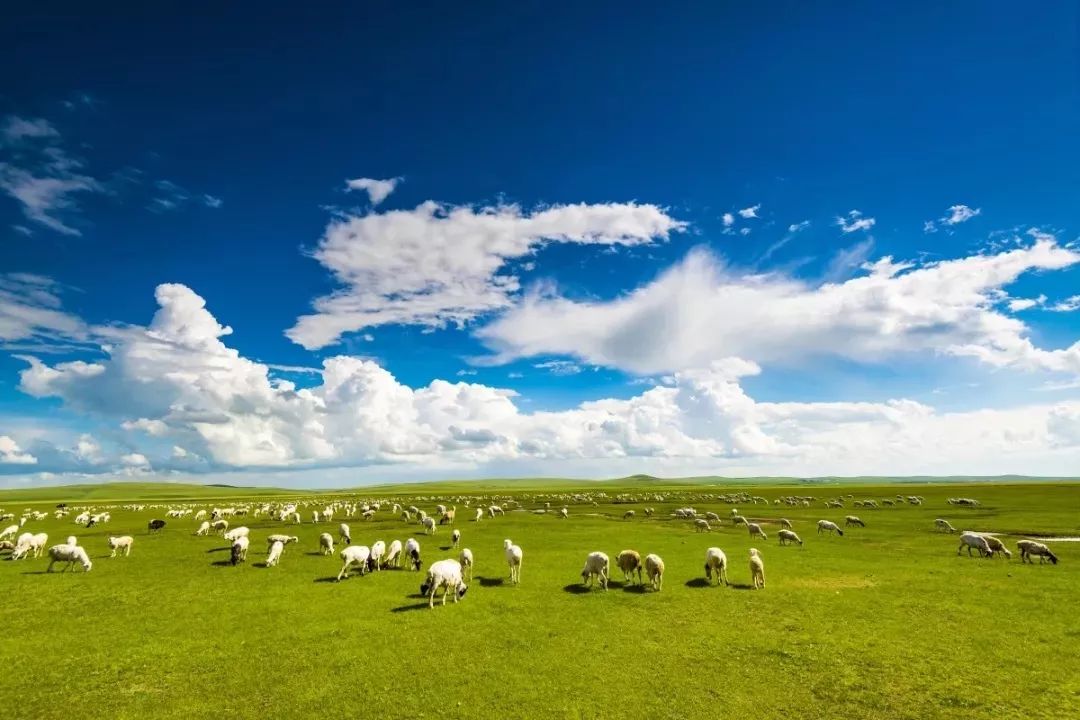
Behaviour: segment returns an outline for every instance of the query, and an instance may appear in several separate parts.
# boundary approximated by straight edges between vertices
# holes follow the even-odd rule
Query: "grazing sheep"
[[[148,524],[148,532],[156,532],[161,530],[166,524],[165,520],[156,519],[152,519]]]
[[[421,585],[420,592],[429,598],[429,607],[434,608],[434,598],[438,589],[443,588],[442,603],[445,607],[447,595],[453,591],[455,603],[466,594],[467,588],[462,578],[462,567],[458,561],[451,559],[445,559],[433,563],[429,568],[425,582]]]
[[[438,524],[448,524],[452,525],[455,523],[456,513],[456,505],[454,507],[448,510],[443,510]]]
[[[351,531],[349,526],[345,523],[341,523],[339,526],[339,535],[344,543],[347,545],[351,544]]]
[[[332,555],[334,552],[334,541],[333,536],[329,533],[324,532],[319,535],[320,554],[327,555]]]
[[[195,533],[196,536],[206,536],[209,531],[211,526],[209,521],[203,521],[198,528]]]
[[[973,547],[979,550],[980,554],[984,557],[989,558],[993,555],[988,542],[985,537],[977,533],[969,531],[964,531],[960,537],[960,542],[957,555],[961,554],[962,550],[966,547],[970,557],[971,551]]]
[[[468,572],[468,576],[470,583],[472,580],[472,574],[474,559],[472,551],[468,548],[463,548],[459,557],[459,561],[463,569],[463,572]]]
[[[635,517],[635,511],[633,510],[629,510],[624,513],[623,518],[624,520],[629,519],[631,519]]]
[[[270,567],[277,566],[284,551],[285,544],[280,541],[274,541],[271,545],[265,563],[266,567]]]
[[[134,540],[133,536],[108,536],[108,545],[111,550],[110,557],[115,557],[118,550],[122,550],[125,557],[129,556]]]
[[[712,530],[707,520],[703,519],[696,519],[694,525],[695,523],[695,532],[707,532]]]
[[[800,546],[803,545],[803,541],[799,537],[794,531],[786,529],[782,529],[778,531],[779,543],[781,545],[785,545],[790,542],[798,543]]]
[[[600,584],[605,591],[607,590],[608,580],[609,558],[604,552],[595,551],[590,553],[587,557],[585,565],[581,573],[583,584],[587,587],[591,586],[594,577],[598,578]]]
[[[211,522],[211,527],[214,531],[220,534],[224,537],[225,532],[229,529],[229,521],[222,519]]]
[[[474,522],[479,522],[483,519],[484,512],[482,508],[477,508],[475,514]]]
[[[371,547],[369,561],[369,569],[377,571],[380,570],[386,553],[386,546],[385,542],[381,540],[377,540]]]
[[[273,534],[267,537],[267,542],[269,546],[276,542],[280,542],[284,545],[288,545],[290,543],[298,543],[299,538],[296,536],[291,536],[280,534]]]
[[[460,542],[461,537],[461,533],[459,529],[454,529],[452,533],[452,547],[457,548]]]
[[[733,525],[737,526],[740,525],[748,525],[749,523],[747,519],[743,516],[739,515],[734,515],[732,519]]]
[[[425,530],[425,534],[432,535],[437,532],[437,525],[433,517],[425,517],[422,522],[423,526]]]
[[[204,509],[199,511],[193,516],[193,520],[200,521],[207,517],[207,511]]]
[[[559,510],[558,517],[561,519],[567,519],[568,517],[568,510],[565,506]]]
[[[638,578],[638,584],[643,584],[642,575],[642,564],[640,555],[637,551],[631,550],[624,550],[617,555],[616,562],[617,565],[623,573],[625,581],[632,582],[633,575],[636,571]]]
[[[518,546],[513,544],[510,539],[504,539],[504,551],[510,570],[510,578],[512,583],[516,584],[520,582],[520,574],[523,556],[523,550]]]
[[[856,526],[861,527],[865,527],[865,524],[859,517],[851,515],[847,515],[845,519],[845,527]]]
[[[763,560],[760,555],[759,551],[755,548],[751,548],[749,562],[752,578],[753,585],[754,589],[764,589],[765,585],[764,570]]]
[[[756,537],[760,537],[767,540],[767,535],[758,523],[748,523],[747,525],[749,533],[751,538]]]
[[[419,571],[421,567],[420,544],[414,538],[408,538],[405,545],[404,552],[406,558],[411,565],[413,570]]]
[[[956,529],[945,519],[937,518],[934,522],[936,530],[951,533],[955,533]]]
[[[706,512],[705,517],[706,520],[710,520],[719,523],[721,522],[720,516],[717,513],[709,511],[711,512]]]
[[[68,536],[68,537],[65,542],[65,544],[69,545],[74,546],[78,544],[77,538],[74,536]]]
[[[250,541],[248,536],[239,536],[232,544],[230,554],[230,563],[234,566],[241,562],[246,560],[247,553]]]
[[[654,590],[658,592],[662,589],[662,580],[665,568],[663,561],[657,554],[648,554],[645,559],[645,563],[646,573]]]
[[[401,565],[402,544],[400,540],[393,540],[390,545],[387,554],[385,562],[387,567],[400,567]]]
[[[707,581],[711,582],[713,576],[715,575],[718,586],[722,579],[725,586],[729,585],[727,574],[727,561],[726,556],[722,550],[716,547],[707,548],[705,559],[705,572]]]
[[[999,553],[1004,555],[1006,559],[1012,559],[1011,551],[1008,550],[1003,541],[993,535],[983,534],[991,551],[991,556]]]
[[[0,542],[0,552],[5,551],[12,551],[15,549],[15,545],[12,541],[4,540]]]
[[[245,526],[239,526],[223,534],[223,538],[231,542],[241,537],[245,537],[249,536],[250,532],[249,528]]]
[[[1040,558],[1040,564],[1044,564],[1044,559],[1049,559],[1052,564],[1056,565],[1058,562],[1058,558],[1050,549],[1047,545],[1031,540],[1025,539],[1017,542],[1017,546],[1020,551],[1022,563],[1027,562],[1035,563],[1030,557],[1037,556]]]
[[[494,518],[496,514],[501,515],[505,514],[503,508],[497,505],[491,505],[488,509],[489,517]]]
[[[52,572],[53,566],[56,562],[67,563],[63,571],[65,571],[72,568],[75,562],[79,562],[82,566],[85,572],[89,572],[92,568],[92,564],[84,548],[76,545],[66,544],[60,544],[49,548],[48,553],[51,560],[46,572]]]
[[[301,524],[301,517],[299,512],[293,512],[291,517],[295,525],[296,524]]]
[[[367,572],[370,556],[370,549],[366,546],[348,546],[342,550],[339,555],[343,562],[343,566],[337,577],[338,582],[344,577],[348,577],[350,569],[354,566],[359,567],[360,576],[363,576]]]
[[[817,524],[817,530],[819,534],[826,531],[831,533],[834,532],[843,537],[843,530],[833,522],[826,520],[819,520]]]
[[[781,527],[787,529],[792,529],[792,523],[787,519],[781,517],[780,522]]]

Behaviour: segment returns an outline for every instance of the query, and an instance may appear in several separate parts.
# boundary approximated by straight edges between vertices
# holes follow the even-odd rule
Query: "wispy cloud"
[[[1055,312],[1072,312],[1080,309],[1080,295],[1073,295],[1047,307],[1048,310]]]
[[[761,207],[760,203],[753,206],[738,210],[738,214],[744,219],[758,218],[758,211]]]
[[[582,372],[582,367],[573,361],[565,360],[553,360],[535,364],[534,368],[546,370],[554,375],[561,376],[565,376],[574,375]]]
[[[811,220],[803,220],[803,221],[789,225],[788,232],[794,234],[806,229],[811,225]]]
[[[208,207],[215,209],[219,208],[223,205],[223,201],[221,198],[208,194],[204,194],[202,197],[203,203]]]
[[[948,227],[952,227],[965,222],[981,214],[981,208],[972,208],[963,204],[958,204],[949,207],[946,214],[936,220],[931,220],[924,222],[924,233],[931,233],[937,232],[939,225]]]
[[[858,231],[869,231],[876,223],[876,219],[872,217],[863,217],[863,214],[858,210],[851,210],[846,217],[840,215],[836,219],[836,225],[840,227],[843,233],[847,234]]]

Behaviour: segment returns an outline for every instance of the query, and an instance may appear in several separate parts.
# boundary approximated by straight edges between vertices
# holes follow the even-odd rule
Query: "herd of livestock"
[[[242,523],[245,518],[262,518],[285,525],[304,523],[305,517],[315,524],[331,524],[338,519],[337,537],[326,531],[319,535],[319,552],[332,556],[336,541],[341,541],[339,582],[355,570],[361,574],[386,568],[422,569],[420,542],[411,537],[405,543],[376,541],[372,546],[354,545],[348,520],[369,520],[386,511],[405,522],[418,524],[430,536],[441,526],[450,526],[452,547],[458,550],[461,540],[457,503],[461,503],[473,523],[493,519],[509,512],[527,512],[567,520],[573,506],[596,506],[603,503],[645,505],[640,511],[646,517],[659,517],[650,503],[672,502],[674,495],[595,492],[525,496],[461,496],[441,501],[430,514],[417,505],[437,500],[429,497],[397,498],[364,501],[346,498],[284,502],[247,502],[233,506],[203,507],[188,503],[164,505],[126,504],[109,507],[70,507],[62,503],[51,512],[55,520],[69,518],[83,529],[110,523],[114,511],[164,510],[163,517],[150,520],[146,531],[156,534],[170,524],[195,523],[194,535],[218,534],[230,543],[230,562],[234,565],[246,561],[251,542],[251,529]],[[58,562],[68,569],[79,563],[88,572],[93,562],[75,535],[48,548],[48,534],[26,530],[26,526],[47,519],[48,513],[27,508],[12,525],[0,529],[0,552],[8,552],[11,560],[48,555],[50,572]],[[804,544],[787,518],[750,519],[733,506],[723,519],[719,513],[686,506],[670,511],[668,518],[690,522],[697,532],[708,532],[726,520],[733,526],[744,526],[752,539],[768,540],[767,523],[779,525],[776,535],[780,545]],[[441,589],[443,605],[449,595],[455,602],[465,595],[474,563],[471,549],[460,548],[459,557],[440,560],[430,565],[420,590],[432,606]],[[913,495],[857,500],[851,494],[822,500],[813,496],[790,495],[774,499],[771,505],[807,508],[822,502],[826,509],[859,508],[873,510],[906,505],[923,505],[924,497]],[[632,549],[618,553],[614,563],[628,582],[644,583],[643,572],[654,592],[662,590],[665,562],[656,554],[641,555]],[[1012,553],[994,533],[961,531],[958,553],[977,551],[983,558],[1012,557]],[[587,587],[595,583],[606,590],[611,571],[609,555],[598,551],[588,554],[580,576]],[[751,506],[770,505],[769,500],[746,492],[692,495],[693,502]],[[704,567],[707,581],[728,584],[728,559],[720,547],[706,549]],[[1016,543],[1022,562],[1058,563],[1058,558],[1046,544],[1023,538]],[[278,565],[288,544],[299,541],[296,536],[278,532],[267,536],[266,568]],[[509,538],[502,545],[512,584],[520,583],[524,551]],[[826,519],[817,521],[817,533],[844,536],[844,528],[861,528],[867,525],[858,515],[846,515],[842,525]],[[750,548],[748,562],[754,589],[765,587],[764,559],[759,549]],[[132,535],[108,535],[110,557],[131,552],[135,539]],[[945,533],[958,532],[947,519],[936,518],[933,529]],[[978,507],[979,501],[969,498],[949,498],[949,506]],[[624,521],[633,521],[640,510],[630,508],[621,514]],[[15,513],[0,511],[0,524],[17,519]]]

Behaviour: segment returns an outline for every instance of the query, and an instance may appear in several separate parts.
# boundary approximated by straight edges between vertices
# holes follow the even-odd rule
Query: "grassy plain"
[[[750,717],[755,718],[1080,718],[1080,543],[1053,543],[1062,562],[1052,567],[956,556],[957,537],[934,532],[933,519],[947,517],[957,528],[1006,533],[1010,548],[1020,536],[1080,535],[1080,486],[1073,484],[762,486],[744,488],[769,500],[791,494],[872,499],[919,493],[926,504],[874,510],[762,505],[739,505],[746,516],[763,522],[771,538],[754,541],[729,523],[705,535],[669,513],[686,504],[727,517],[731,506],[702,497],[744,489],[699,482],[670,487],[645,480],[577,486],[610,496],[597,505],[569,503],[569,520],[519,511],[474,524],[460,497],[466,493],[515,495],[529,511],[553,495],[571,492],[575,483],[539,481],[411,486],[358,491],[360,498],[397,498],[431,511],[437,502],[455,497],[464,544],[476,554],[475,579],[462,602],[430,610],[418,595],[422,574],[395,569],[333,583],[340,560],[317,554],[317,534],[334,528],[311,524],[309,506],[299,527],[251,517],[237,522],[252,527],[252,551],[246,566],[227,566],[227,542],[193,535],[192,519],[172,520],[160,534],[147,535],[145,523],[171,503],[324,498],[329,496],[278,490],[122,485],[0,492],[0,508],[16,513],[61,502],[99,507],[145,499],[160,506],[139,511],[116,509],[110,524],[83,530],[68,519],[28,522],[26,530],[49,532],[51,545],[74,533],[95,562],[92,572],[44,573],[48,560],[0,561],[0,696],[8,718],[280,718],[303,717],[450,718]],[[579,575],[587,551],[603,550],[613,557],[625,547],[660,554],[668,566],[662,593],[624,585],[616,569],[610,591],[582,592]],[[424,564],[452,555],[447,527],[431,538],[384,509],[373,521],[349,520],[357,545],[416,536],[422,544]],[[731,588],[705,586],[702,567],[706,547],[721,546],[731,561]],[[264,537],[273,531],[299,535],[277,568],[263,568]],[[521,586],[510,586],[501,547],[509,537],[525,549]],[[818,536],[813,525],[822,517],[840,522],[852,512],[868,523],[839,537]],[[747,557],[752,544],[764,554],[767,588],[751,591]],[[806,543],[801,547],[777,547],[775,519],[788,517]],[[130,558],[109,558],[105,537],[111,533],[137,537]],[[664,502],[609,503],[619,492],[664,494]],[[968,509],[945,504],[949,496],[976,497],[982,506]],[[645,505],[657,508],[653,519],[641,516]],[[620,519],[627,508],[638,511],[635,520]]]

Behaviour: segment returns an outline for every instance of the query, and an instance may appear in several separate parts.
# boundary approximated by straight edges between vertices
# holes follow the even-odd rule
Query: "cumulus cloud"
[[[734,225],[735,219],[733,213],[727,212],[722,215],[722,221],[725,227],[730,227]]]
[[[1047,299],[1046,295],[1042,294],[1035,298],[1013,298],[1008,301],[1007,305],[1010,311],[1017,312],[1026,310],[1043,305]]]
[[[1080,308],[1080,295],[1073,295],[1049,306],[1047,309],[1056,312],[1073,312]]]
[[[428,201],[413,209],[338,218],[329,224],[313,255],[342,285],[335,293],[314,301],[315,314],[302,316],[286,336],[310,350],[336,343],[343,334],[383,324],[418,324],[431,328],[464,324],[476,316],[510,307],[521,286],[512,262],[536,252],[547,243],[614,246],[646,244],[683,230],[687,224],[674,219],[657,206],[631,203],[556,205],[529,212],[513,204],[488,207],[446,206]]]
[[[780,274],[752,275],[740,273],[709,252],[700,249],[650,283],[611,301],[577,301],[541,289],[527,294],[519,304],[476,333],[494,353],[494,362],[545,355],[564,356],[644,375],[703,366],[718,356],[734,355],[765,363],[795,363],[813,356],[830,356],[870,362],[923,351],[974,357],[991,365],[1080,373],[1080,342],[1066,349],[1046,350],[1032,346],[1025,323],[996,310],[1003,289],[1028,271],[1063,269],[1080,262],[1080,252],[1057,244],[1051,236],[1040,236],[1035,242],[1006,251],[937,262],[898,262],[889,257],[863,263],[861,275],[839,282],[810,283]]]
[[[396,176],[395,178],[383,179],[361,178],[351,179],[346,181],[346,192],[359,190],[367,193],[372,206],[376,206],[382,203],[396,188],[402,178]]]
[[[757,213],[761,207],[760,203],[753,206],[738,210],[738,215],[744,219],[758,218],[759,217]]]
[[[0,435],[0,464],[21,465],[31,465],[37,463],[37,458],[30,454],[22,451],[20,447],[16,441],[10,437],[5,435]]]
[[[839,215],[836,219],[836,225],[840,227],[843,233],[847,234],[858,231],[869,231],[876,223],[876,219],[871,217],[863,217],[861,212],[857,210],[851,210],[846,217]]]

